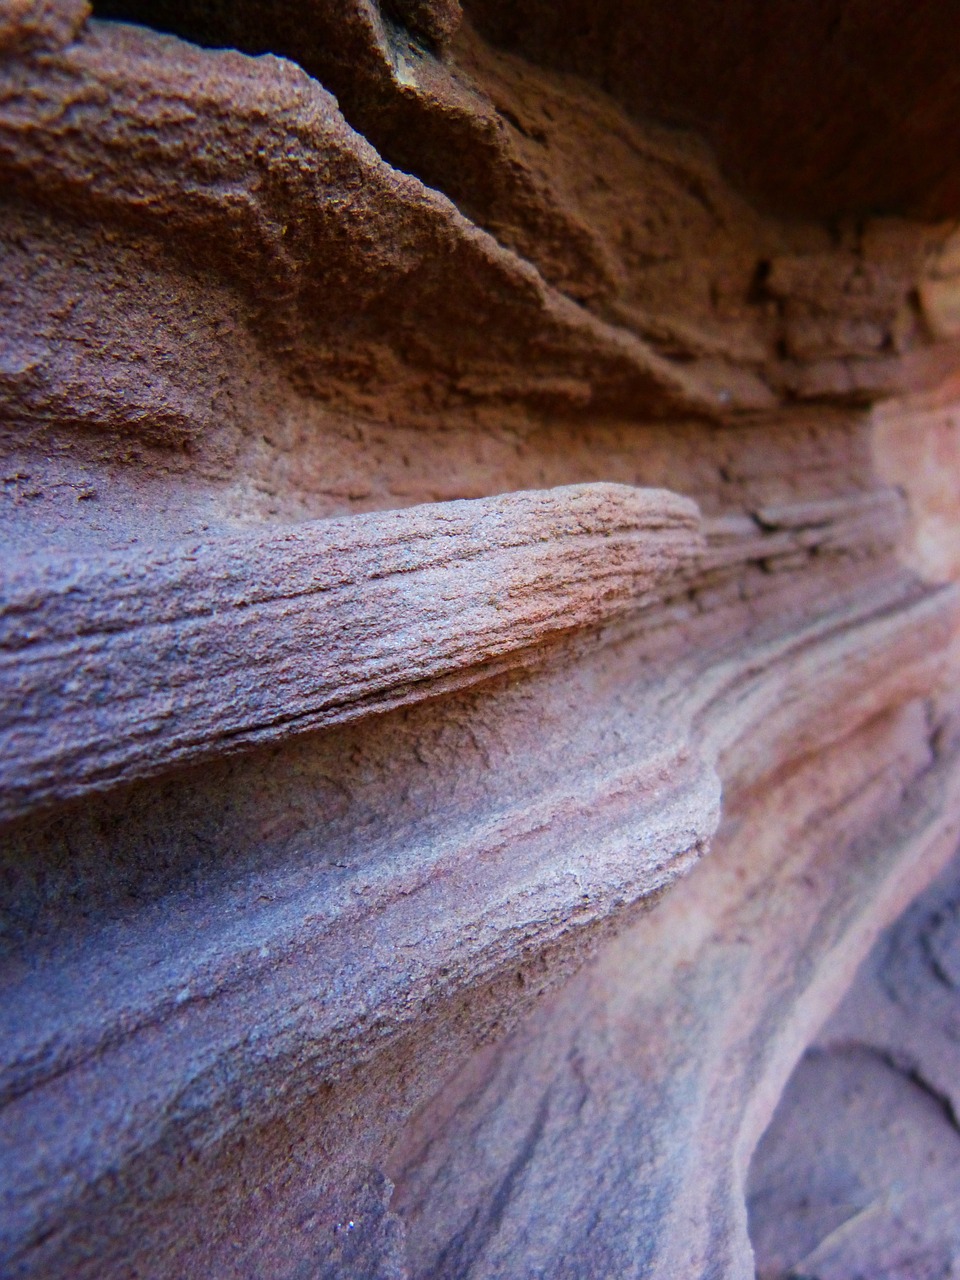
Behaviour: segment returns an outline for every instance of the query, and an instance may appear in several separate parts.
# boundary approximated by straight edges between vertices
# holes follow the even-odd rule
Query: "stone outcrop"
[[[0,6],[0,423],[3,445],[0,755],[3,893],[0,1023],[0,1272],[15,1277],[747,1277],[774,1276],[823,1263],[822,1277],[902,1274],[895,1248],[835,1255],[887,1193],[869,1116],[901,1104],[917,1153],[957,1110],[948,1013],[919,1028],[918,946],[952,992],[956,948],[939,922],[855,975],[880,933],[932,882],[960,845],[958,408],[960,355],[960,187],[947,152],[960,90],[943,15],[815,3],[805,16],[742,0],[703,20],[692,6],[429,0],[192,1],[5,0]],[[910,1212],[931,1268],[949,1256],[950,1213],[913,1189]],[[830,1177],[810,1114],[860,1151],[863,1171]],[[956,1183],[952,1130],[917,1185]]]

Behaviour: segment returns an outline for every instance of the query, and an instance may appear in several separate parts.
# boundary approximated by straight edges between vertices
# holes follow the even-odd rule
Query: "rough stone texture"
[[[3,727],[0,754],[9,788],[0,818],[205,755],[214,755],[433,695],[518,663],[551,638],[644,609],[670,590],[670,578],[694,564],[701,549],[695,504],[663,491],[592,485],[304,524],[292,529],[94,558],[23,557],[3,586],[0,639],[14,713]]]
[[[442,0],[272,2],[0,1],[0,524],[6,553],[0,571],[0,1274],[36,1280],[129,1278],[750,1277],[747,1185],[764,1274],[780,1274],[805,1231],[838,1231],[836,1201],[855,1175],[823,1164],[815,1139],[792,1145],[790,1178],[831,1203],[799,1217],[763,1183],[778,1129],[750,1161],[780,1097],[789,1126],[813,1091],[876,1184],[893,1145],[919,1153],[910,1211],[934,1267],[946,1247],[950,1210],[921,1212],[958,1174],[942,1107],[956,1081],[944,1020],[904,1034],[901,1010],[870,1032],[820,1030],[880,932],[929,884],[960,844],[960,545],[956,426],[960,387],[960,200],[946,142],[960,99],[948,7],[809,6],[802,22],[789,6],[606,6]],[[946,924],[922,935],[938,974],[957,967]],[[870,1146],[863,1127],[901,1095],[903,1124]],[[916,976],[907,946],[882,991]],[[895,1266],[880,1237],[866,1267]],[[924,1040],[908,1068],[902,1041]]]
[[[960,865],[956,858],[946,872],[878,942],[847,996],[799,1064],[753,1161],[749,1206],[758,1273],[762,1278],[801,1275],[824,1280],[949,1277],[960,1268]]]

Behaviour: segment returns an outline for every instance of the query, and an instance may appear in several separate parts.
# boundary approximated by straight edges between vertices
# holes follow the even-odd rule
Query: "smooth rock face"
[[[941,12],[813,5],[803,23],[780,6],[593,6],[464,0],[233,0],[0,0],[0,993],[0,1274],[27,1280],[216,1277],[244,1280],[753,1276],[762,1276],[936,1275],[955,1260],[958,957],[952,893],[905,916],[878,952],[874,940],[934,879],[960,846],[959,188],[944,151],[960,97]],[[906,1188],[886,1177],[896,1160],[916,1171]]]

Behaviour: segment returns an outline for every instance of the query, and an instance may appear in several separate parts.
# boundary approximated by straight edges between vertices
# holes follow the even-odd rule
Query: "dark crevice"
[[[783,215],[821,218],[869,213],[919,213],[932,218],[955,215],[960,194],[960,174],[955,145],[955,102],[960,73],[955,53],[956,6],[910,4],[908,0],[893,0],[885,5],[838,6],[837,0],[812,0],[801,7],[787,0],[732,0],[704,5],[701,0],[566,0],[468,0],[469,18],[490,44],[552,70],[582,76],[617,100],[631,115],[696,131],[713,146],[727,175],[759,205]]]
[[[216,49],[232,48],[252,56],[273,53],[304,64],[286,48],[292,33],[285,32],[280,8],[265,2],[258,17],[252,6],[241,3],[232,4],[227,0],[211,0],[207,3],[179,3],[174,0],[94,0],[92,8],[94,18],[138,24],[166,34],[174,35],[205,48]]]
[[[927,1080],[917,1064],[900,1059],[897,1055],[870,1045],[859,1046],[865,1051],[874,1054],[883,1064],[920,1090],[934,1102],[953,1131],[960,1137],[960,1120],[948,1095],[939,1090]]]
[[[292,61],[334,95],[347,123],[370,142],[389,164],[448,196],[470,218],[478,212],[478,194],[484,190],[483,158],[477,155],[478,133],[468,113],[440,109],[422,93],[402,90],[394,81],[391,58],[396,50],[415,64],[432,64],[433,77],[446,75],[438,49],[440,38],[451,33],[455,25],[451,0],[393,0],[385,11],[350,0],[321,0],[304,13],[302,6],[275,0],[94,0],[93,11],[96,18],[139,24],[210,49],[233,49],[250,56],[273,55]],[[402,13],[406,25],[396,23]]]

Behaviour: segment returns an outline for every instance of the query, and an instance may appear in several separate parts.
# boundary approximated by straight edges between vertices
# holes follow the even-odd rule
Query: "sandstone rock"
[[[760,1276],[808,1275],[833,1280],[864,1275],[875,1277],[938,1277],[950,1275],[960,1263],[960,1130],[958,1124],[960,1065],[960,915],[958,911],[958,867],[955,859],[945,873],[878,942],[841,1005],[798,1066],[751,1166],[750,1225]]]
[[[813,7],[807,19],[741,4],[702,20],[691,11],[433,0],[210,4],[141,0],[10,0],[0,7],[0,431],[4,560],[0,570],[0,972],[0,1272],[16,1277],[471,1277],[752,1276],[746,1193],[776,1156],[777,1126],[750,1160],[785,1088],[782,1116],[801,1115],[812,1080],[876,1182],[887,1148],[864,1143],[865,1117],[903,1094],[903,1069],[926,1073],[904,1102],[903,1142],[940,1145],[908,1202],[932,1268],[945,1240],[930,1188],[953,1186],[954,1160],[930,1091],[954,1104],[950,1037],[927,1027],[842,1049],[816,1037],[878,935],[935,876],[960,844],[958,519],[954,439],[960,356],[952,305],[960,199],[941,145],[958,97],[939,17]],[[788,1220],[782,1179],[756,1238],[773,1273],[805,1233],[841,1228],[834,1208]],[[807,1144],[791,1177],[834,1199],[851,1182]],[[922,943],[945,992],[958,966],[946,914]],[[893,115],[857,90],[885,83]],[[796,110],[796,77],[810,76],[809,103]],[[903,1038],[925,1045],[905,1069]],[[870,1266],[895,1266],[881,1240]]]

